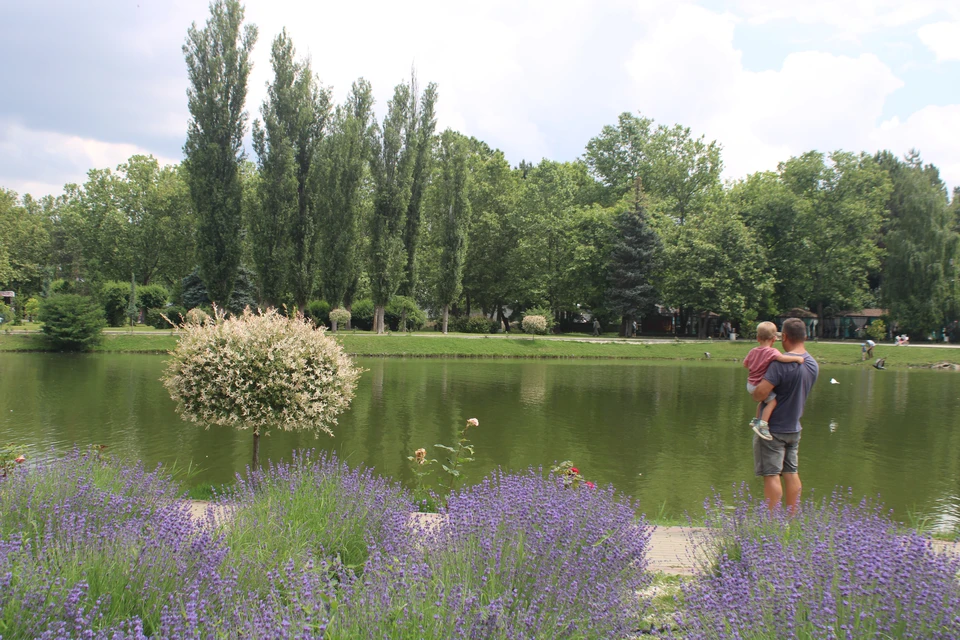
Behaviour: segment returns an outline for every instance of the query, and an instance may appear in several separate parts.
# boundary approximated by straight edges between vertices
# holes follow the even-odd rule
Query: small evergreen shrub
[[[146,324],[157,329],[172,329],[182,324],[188,312],[183,307],[175,306],[148,310],[146,316]]]
[[[495,333],[499,327],[499,323],[484,316],[464,316],[452,319],[450,323],[454,331],[465,333],[475,333],[482,334]]]
[[[137,305],[143,309],[161,309],[166,306],[168,298],[168,292],[166,288],[158,284],[153,284],[149,285],[136,286]],[[129,296],[129,286],[128,288],[128,298]]]
[[[885,322],[881,319],[877,319],[873,321],[866,327],[865,332],[867,337],[878,342],[883,341],[886,337],[887,328]]]
[[[324,300],[313,300],[308,303],[304,310],[304,315],[312,321],[316,327],[325,326],[331,310],[331,305]]]
[[[106,320],[110,327],[123,327],[127,322],[127,308],[129,304],[131,286],[129,282],[110,281],[106,283],[101,290],[100,297]]]
[[[352,323],[355,328],[367,330],[372,330],[374,310],[374,305],[371,299],[361,299],[353,303],[351,311],[352,315]]]
[[[39,316],[40,306],[41,302],[39,298],[32,297],[27,300],[24,306],[24,312],[29,321],[34,321]]]
[[[39,317],[43,325],[41,329],[55,348],[65,350],[88,350],[102,341],[102,330],[106,325],[102,308],[91,298],[74,294],[60,294],[49,297],[42,302]]]

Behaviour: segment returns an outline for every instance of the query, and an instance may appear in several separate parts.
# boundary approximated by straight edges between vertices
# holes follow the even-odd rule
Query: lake
[[[647,514],[675,517],[697,512],[714,488],[728,495],[733,484],[748,480],[756,493],[762,491],[752,472],[750,419],[755,407],[745,392],[746,370],[733,363],[390,359],[359,359],[364,371],[352,408],[342,416],[334,438],[274,431],[261,441],[261,459],[287,458],[294,447],[332,448],[351,463],[373,466],[380,472],[408,482],[412,479],[407,458],[418,446],[441,458],[433,444],[453,444],[457,428],[468,418],[477,417],[481,426],[470,431],[478,459],[468,467],[468,481],[476,480],[497,466],[518,470],[570,459],[587,479],[610,484],[638,498]],[[799,462],[805,491],[828,492],[835,486],[851,487],[856,495],[880,496],[899,518],[920,513],[943,527],[960,522],[960,377],[954,372],[837,367],[823,369],[807,403]],[[227,483],[250,462],[252,434],[215,427],[207,430],[180,420],[161,382],[164,356],[113,354],[80,355],[0,353],[0,441],[27,444],[31,459],[93,444],[107,444],[109,453],[155,463],[192,463],[202,468],[194,482]]]

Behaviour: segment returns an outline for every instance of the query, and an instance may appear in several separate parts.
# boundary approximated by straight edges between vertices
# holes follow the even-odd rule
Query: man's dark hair
[[[806,333],[806,325],[800,318],[789,318],[784,321],[782,328],[782,335],[794,343],[802,343],[805,341]]]

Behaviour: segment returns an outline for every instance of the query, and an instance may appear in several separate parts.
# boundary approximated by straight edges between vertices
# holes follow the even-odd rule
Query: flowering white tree
[[[350,405],[360,372],[336,341],[326,335],[323,328],[315,329],[303,317],[287,318],[272,308],[260,313],[247,309],[242,315],[226,318],[219,310],[210,322],[187,322],[181,330],[181,338],[164,374],[164,382],[182,417],[193,422],[253,430],[253,469],[258,467],[259,438],[262,432],[269,429],[321,431],[330,435],[339,415]]]
[[[522,325],[523,331],[531,335],[538,334],[546,334],[547,330],[547,322],[545,317],[541,315],[528,315],[523,318]]]

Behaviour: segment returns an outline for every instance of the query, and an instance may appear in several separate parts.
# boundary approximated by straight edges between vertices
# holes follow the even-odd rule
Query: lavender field
[[[729,509],[719,500],[710,505],[702,565],[678,592],[674,614],[652,620],[647,555],[651,531],[639,504],[608,486],[570,485],[541,469],[511,474],[496,471],[477,484],[452,493],[432,525],[411,517],[413,499],[401,485],[324,453],[300,452],[288,463],[271,464],[222,489],[204,518],[193,518],[180,482],[163,471],[100,455],[76,452],[36,464],[14,465],[0,481],[0,636],[6,638],[632,638],[644,635],[691,638],[954,638],[960,635],[960,561],[933,550],[929,540],[894,523],[881,509],[839,493],[820,503],[808,502],[798,519],[769,518],[745,493]]]

